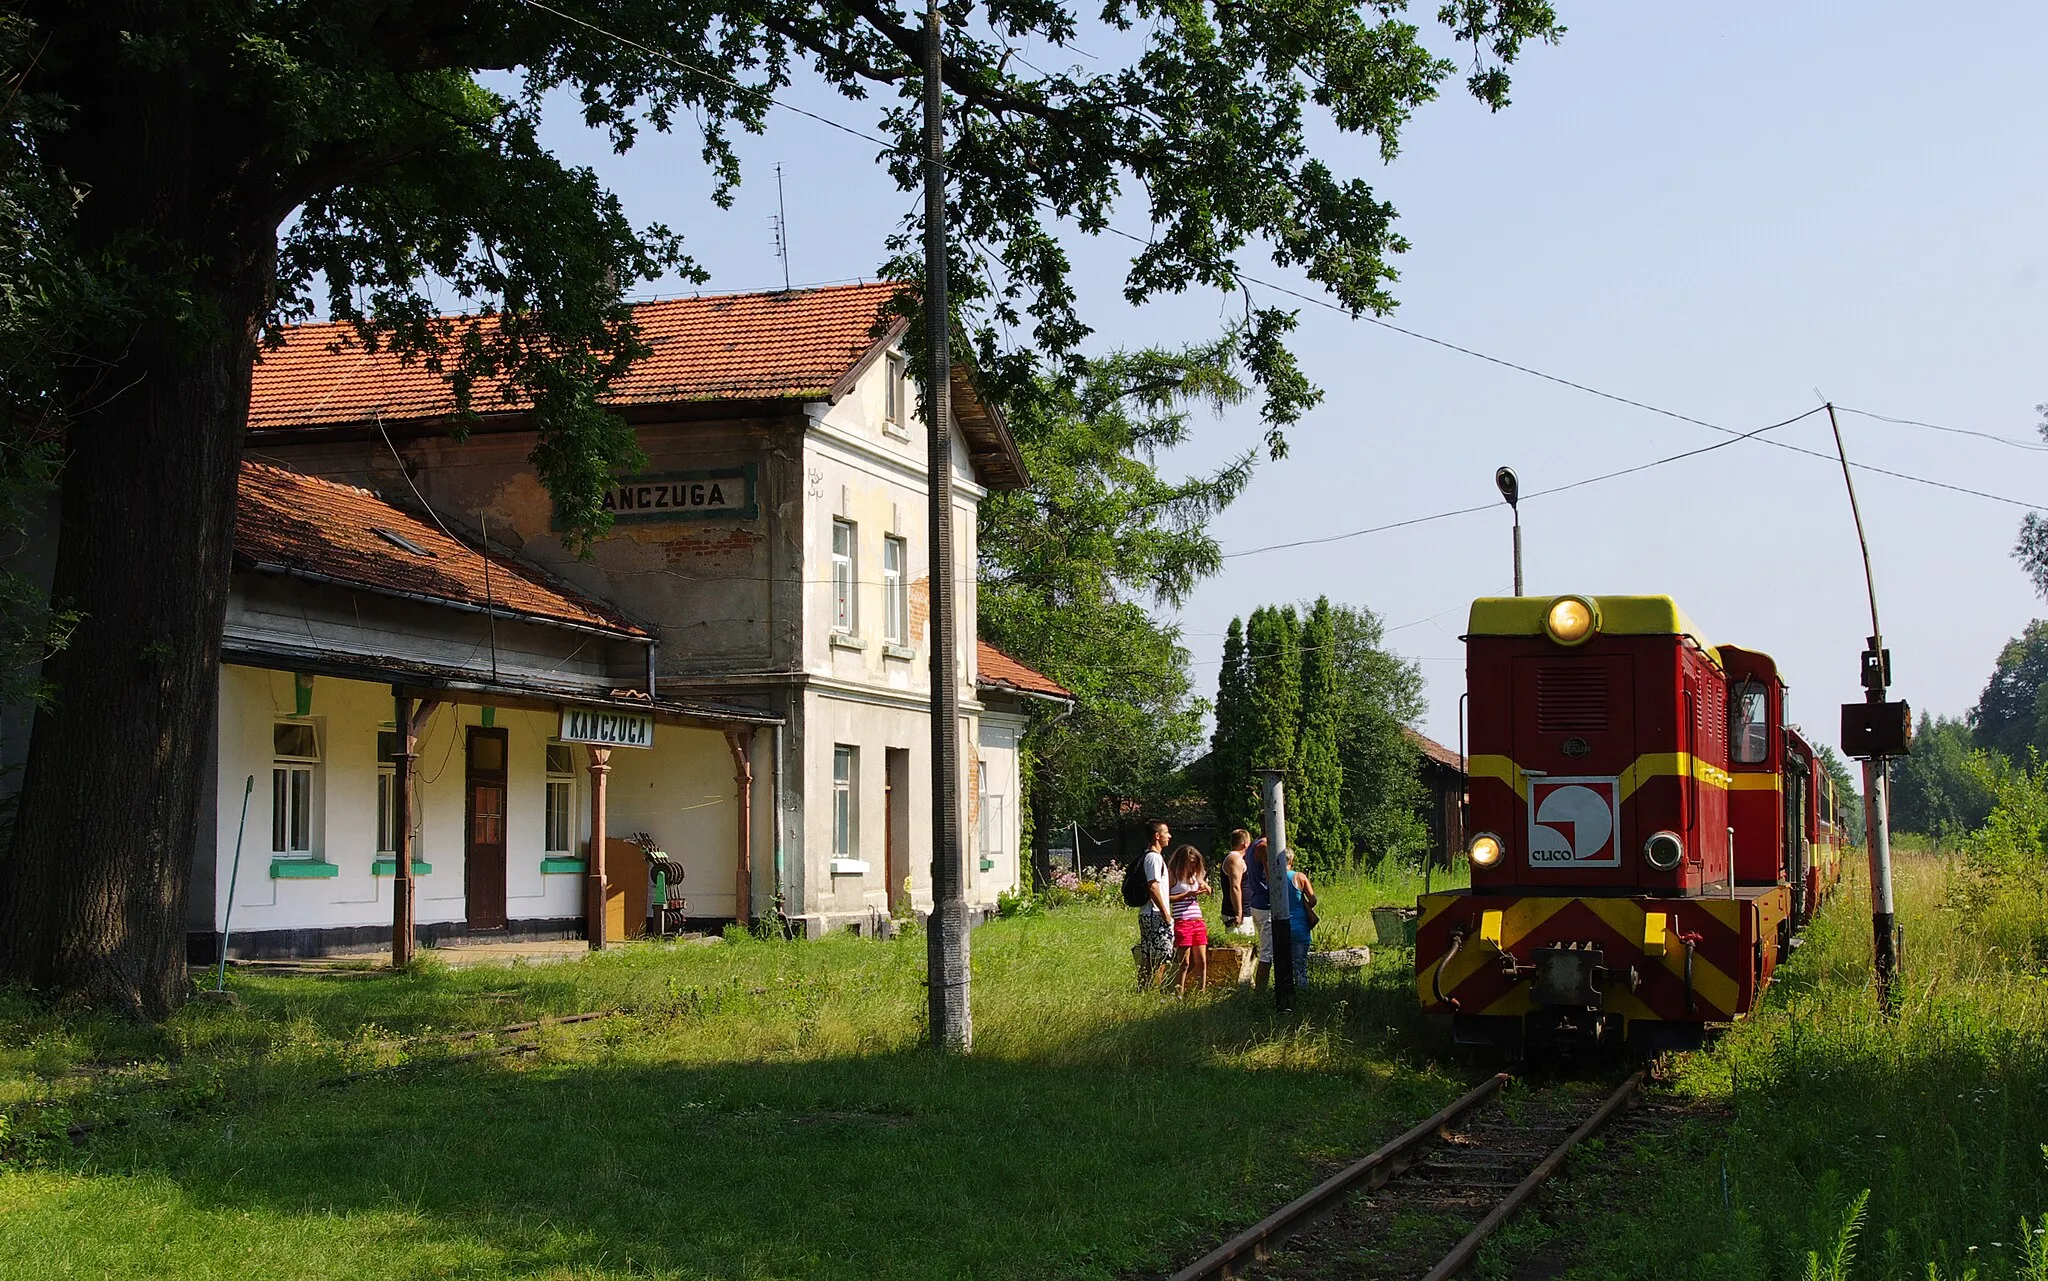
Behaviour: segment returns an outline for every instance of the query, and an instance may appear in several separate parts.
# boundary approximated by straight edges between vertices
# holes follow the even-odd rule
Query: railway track
[[[1507,1098],[1508,1074],[1489,1078],[1443,1110],[1337,1173],[1171,1276],[1171,1281],[1210,1281],[1222,1278],[1330,1277],[1447,1281],[1469,1265],[1483,1244],[1559,1170],[1572,1150],[1637,1102],[1645,1075],[1639,1071],[1593,1106],[1556,1088]],[[1431,1265],[1412,1242],[1405,1248],[1386,1248],[1385,1225],[1422,1220],[1438,1226],[1469,1221],[1470,1227]]]

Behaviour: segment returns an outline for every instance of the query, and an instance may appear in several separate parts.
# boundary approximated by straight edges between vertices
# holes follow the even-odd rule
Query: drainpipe
[[[774,895],[786,896],[784,840],[784,828],[786,811],[784,789],[784,725],[779,723],[774,726],[772,745],[772,800],[774,811],[772,859],[773,857]],[[787,916],[786,910],[780,915]]]
[[[734,759],[737,806],[737,856],[735,874],[735,920],[744,928],[752,924],[752,857],[751,790],[753,779],[751,763],[752,731],[727,730],[725,736]]]
[[[645,648],[646,689],[650,702],[658,700],[657,685],[657,657],[658,641],[649,640]]]

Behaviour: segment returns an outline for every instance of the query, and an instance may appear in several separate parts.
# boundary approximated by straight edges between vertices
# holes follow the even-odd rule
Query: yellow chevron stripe
[[[1694,988],[1699,997],[1718,1010],[1735,1011],[1740,993],[1740,984],[1696,951],[1694,962]],[[1644,938],[1645,910],[1640,904],[1627,900],[1587,898],[1582,901],[1611,928],[1626,939],[1640,940]],[[1643,964],[1662,967],[1682,980],[1685,967],[1685,947],[1674,940],[1661,956],[1647,956]],[[1724,914],[1713,911],[1714,918],[1721,922]],[[1741,902],[1721,905],[1741,907]],[[1740,931],[1738,924],[1730,928]]]
[[[1467,765],[1468,776],[1472,778],[1495,778],[1505,783],[1520,797],[1526,801],[1528,797],[1527,779],[1519,767],[1511,758],[1504,755],[1474,754],[1469,757]]]
[[[1641,942],[1645,937],[1645,908],[1629,899],[1581,898],[1524,898],[1501,910],[1501,946],[1509,951],[1555,914],[1574,903],[1583,903],[1622,938]],[[1696,951],[1693,969],[1694,988],[1704,1005],[1723,1012],[1734,1012],[1740,997],[1740,983]],[[1474,936],[1442,967],[1441,988],[1449,996],[1476,973],[1499,966],[1498,951]],[[1711,918],[1740,936],[1742,914],[1751,906],[1745,901],[1680,900],[1688,909],[1705,908]],[[1613,989],[1604,994],[1603,1008],[1633,1018],[1658,1018],[1658,1014],[1633,993]],[[1480,1013],[1506,1015],[1523,1015],[1533,1008],[1527,983],[1515,985]],[[1642,964],[1662,967],[1682,982],[1685,966],[1685,948],[1674,941],[1661,956],[1646,956]],[[1434,1004],[1433,973],[1427,970],[1417,976],[1417,994],[1424,1005]],[[1450,896],[1431,896],[1422,899],[1425,919],[1437,915],[1450,906]]]

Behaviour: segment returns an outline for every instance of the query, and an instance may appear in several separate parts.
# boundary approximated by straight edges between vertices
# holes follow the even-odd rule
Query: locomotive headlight
[[[1598,629],[1598,615],[1596,607],[1590,600],[1577,596],[1562,596],[1553,601],[1545,617],[1545,627],[1549,636],[1559,644],[1570,646],[1581,644],[1592,636]]]
[[[1661,872],[1670,872],[1678,866],[1684,855],[1683,842],[1677,834],[1669,831],[1659,831],[1648,837],[1643,846],[1643,856],[1650,867]]]
[[[1490,867],[1499,862],[1504,851],[1504,847],[1499,837],[1489,832],[1481,832],[1473,837],[1468,846],[1468,857],[1474,866],[1484,868]]]

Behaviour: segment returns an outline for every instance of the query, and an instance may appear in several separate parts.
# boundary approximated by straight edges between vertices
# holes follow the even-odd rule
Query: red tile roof
[[[1075,695],[1048,677],[1013,658],[984,640],[977,640],[978,685],[1064,700],[1072,700]]]
[[[628,405],[735,399],[827,400],[891,327],[881,309],[901,288],[891,281],[775,293],[734,294],[638,303],[633,307],[633,319],[651,352],[615,382],[607,404]],[[332,322],[289,327],[282,347],[263,351],[254,372],[248,423],[252,430],[442,417],[456,410],[442,375],[386,352],[365,353],[349,324]],[[530,409],[524,398],[504,399],[500,382],[478,383],[471,404],[478,414]]]
[[[399,509],[369,491],[246,460],[242,463],[234,549],[237,567],[290,574],[309,574],[385,593],[397,593],[460,606],[482,608],[487,601],[483,555],[477,548],[449,536],[434,524]],[[546,582],[536,569],[493,552],[490,557],[489,604],[501,613],[639,636],[648,633],[606,607]]]
[[[1463,758],[1455,751],[1413,730],[1404,727],[1404,733],[1417,748],[1423,756],[1436,763],[1463,773],[1465,769]]]

